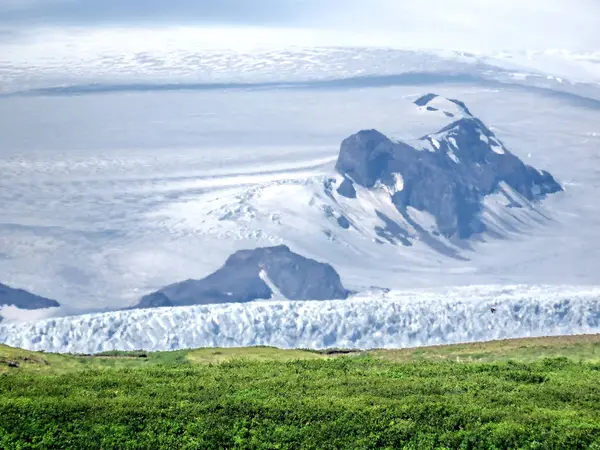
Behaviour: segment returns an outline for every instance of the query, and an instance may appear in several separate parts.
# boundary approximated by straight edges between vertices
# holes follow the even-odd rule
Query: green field
[[[135,352],[83,356],[36,353],[0,346],[0,449],[344,449],[440,449],[447,448],[600,449],[600,335],[503,341],[465,345],[399,350],[377,350],[361,352],[282,350],[264,347],[243,349],[205,349],[155,353]]]

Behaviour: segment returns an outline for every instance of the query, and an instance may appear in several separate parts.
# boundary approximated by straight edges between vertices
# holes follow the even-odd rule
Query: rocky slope
[[[412,220],[407,211],[408,207],[431,214],[435,219],[439,233],[447,238],[467,239],[486,230],[485,222],[480,218],[485,198],[496,193],[504,193],[512,200],[517,197],[533,202],[543,199],[547,195],[563,190],[550,173],[524,164],[518,157],[511,153],[486,125],[472,114],[463,102],[428,94],[415,101],[415,105],[425,114],[438,115],[451,122],[439,131],[424,136],[414,143],[395,141],[376,130],[363,130],[343,141],[335,169],[344,177],[336,192],[347,198],[356,198],[356,185],[368,188],[383,187],[388,190],[393,203],[409,224]],[[517,200],[511,202],[513,207],[521,206]]]
[[[49,299],[33,294],[21,289],[16,289],[0,283],[0,308],[8,306],[12,306],[24,310],[31,310],[51,308],[58,308],[60,305],[57,301]],[[2,320],[2,316],[0,314],[0,321]]]
[[[189,280],[171,285],[142,298],[135,308],[145,308],[227,303],[241,303],[261,299],[270,299],[276,297],[292,300],[322,300],[345,299],[350,294],[342,285],[339,275],[330,265],[306,258],[293,252],[286,245],[238,251],[228,258],[224,266],[212,274],[200,280]]]

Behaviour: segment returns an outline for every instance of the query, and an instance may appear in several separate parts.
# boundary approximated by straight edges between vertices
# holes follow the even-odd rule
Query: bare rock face
[[[435,218],[440,233],[448,238],[455,237],[466,239],[485,230],[485,224],[479,219],[485,197],[497,192],[502,182],[529,201],[538,201],[550,194],[563,190],[550,173],[538,170],[525,164],[507,149],[504,145],[484,123],[472,115],[464,103],[457,100],[446,99],[429,93],[414,102],[426,114],[438,114],[452,122],[437,132],[422,137],[415,145],[392,140],[376,130],[363,130],[343,141],[335,169],[345,178],[338,190],[339,194],[348,198],[356,197],[354,184],[369,188],[379,183],[389,187],[392,202],[402,214],[408,206],[431,214]]]
[[[38,296],[21,289],[16,289],[0,283],[0,307],[7,306],[13,306],[25,310],[31,310],[51,308],[60,307],[60,305],[57,301]],[[3,319],[0,314],[0,323]]]
[[[61,305],[57,301],[38,296],[21,289],[16,289],[0,283],[0,306],[14,306],[21,309],[30,310],[58,307]]]
[[[276,292],[289,300],[321,300],[346,299],[350,293],[343,286],[339,276],[332,266],[302,256],[293,252],[286,246],[277,246],[238,251],[228,258],[224,266],[212,274],[200,280],[189,280],[171,285],[142,298],[135,308],[149,308],[165,306],[181,306],[224,303],[245,302],[261,299],[271,299]]]

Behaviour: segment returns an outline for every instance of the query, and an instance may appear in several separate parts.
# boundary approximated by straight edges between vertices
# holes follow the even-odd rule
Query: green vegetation
[[[600,336],[575,337],[519,340],[455,346],[345,353],[341,352],[287,351],[264,347],[245,349],[206,349],[171,352],[111,352],[93,356],[44,354],[0,346],[0,449],[298,449],[305,448],[472,449],[559,449],[563,448],[600,449]]]
[[[461,362],[504,362],[514,360],[521,362],[534,362],[544,358],[568,358],[573,361],[600,363],[600,335],[586,335],[582,336],[570,336],[518,339],[459,345],[428,347],[413,349],[391,350],[379,350],[371,352],[372,356],[396,362],[421,361],[436,361],[445,360]]]

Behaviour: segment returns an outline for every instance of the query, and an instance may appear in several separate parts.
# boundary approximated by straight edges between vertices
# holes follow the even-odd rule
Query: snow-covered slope
[[[228,256],[240,249],[285,244],[302,255],[333,264],[349,289],[362,290],[374,284],[396,289],[487,283],[535,283],[600,284],[598,231],[600,224],[598,157],[600,114],[598,88],[600,77],[597,49],[529,50],[476,54],[471,52],[381,48],[331,47],[335,43],[298,42],[299,47],[263,34],[264,49],[228,30],[189,28],[66,28],[3,35],[0,44],[0,91],[18,94],[0,100],[0,275],[4,282],[60,299],[63,305],[85,311],[128,308],[142,296],[176,282],[213,273]],[[512,192],[485,197],[481,216],[489,231],[473,240],[458,243],[434,234],[438,227],[434,215],[408,207],[411,217],[437,240],[408,239],[414,247],[394,246],[405,238],[392,227],[403,220],[384,185],[365,190],[358,185],[356,201],[327,193],[342,139],[361,129],[379,129],[385,136],[406,138],[412,146],[450,123],[439,97],[419,110],[411,103],[427,91],[463,100],[506,148],[528,165],[548,170],[566,189],[531,207]],[[396,178],[392,187],[398,191],[407,180]],[[398,45],[415,45],[399,39]]]
[[[0,74],[4,82],[0,88],[0,92],[11,92],[36,88],[73,86],[85,88],[92,84],[137,88],[168,85],[175,90],[179,84],[197,84],[200,90],[206,83],[307,82],[329,80],[343,80],[376,78],[372,81],[380,85],[392,81],[394,76],[406,74],[413,76],[413,83],[419,79],[413,75],[433,75],[471,82],[477,79],[551,88],[568,91],[583,88],[583,84],[600,85],[599,51],[537,50],[469,52],[462,49],[437,50],[396,45],[367,46],[363,38],[355,46],[290,42],[280,35],[261,36],[268,45],[251,42],[256,30],[236,36],[235,30],[182,27],[173,28],[85,29],[63,27],[59,30],[38,30],[7,36],[0,44]]]
[[[373,285],[395,289],[472,284],[600,284],[598,266],[600,219],[598,161],[600,109],[592,102],[517,88],[449,84],[357,89],[328,89],[306,92],[282,90],[167,93],[107,94],[96,96],[8,98],[0,102],[2,146],[0,154],[0,202],[3,212],[0,239],[0,272],[8,285],[27,286],[78,310],[120,309],[133,305],[144,295],[179,281],[213,273],[229,255],[240,249],[286,244],[295,252],[332,265],[338,271],[348,289],[360,291]],[[390,244],[390,240],[401,244],[400,235],[391,235],[386,217],[399,224],[404,220],[391,200],[388,186],[357,187],[357,200],[338,195],[334,165],[343,139],[360,129],[376,128],[387,136],[401,136],[416,146],[420,138],[445,127],[453,120],[441,112],[421,110],[412,102],[431,90],[446,98],[460,98],[511,152],[529,165],[549,170],[566,190],[532,205],[516,196],[510,202],[505,195],[487,196],[482,214],[489,231],[478,239],[457,243],[436,235],[437,242],[412,239],[413,248]],[[437,226],[433,215],[409,207],[410,215],[432,235]],[[336,182],[331,199],[324,184]],[[506,207],[521,202],[522,208]]]
[[[241,193],[220,191],[204,201],[212,206],[201,215],[204,227],[225,237],[237,239],[255,236],[275,242],[293,242],[302,247],[324,235],[331,242],[362,250],[372,245],[379,246],[384,243],[415,248],[403,249],[402,254],[418,257],[428,253],[437,253],[455,259],[466,259],[465,249],[455,238],[469,238],[486,231],[486,239],[506,238],[510,232],[534,230],[550,220],[542,211],[538,202],[549,194],[561,192],[562,188],[548,172],[538,170],[525,164],[508,149],[483,122],[474,116],[463,102],[429,94],[414,101],[416,113],[425,123],[424,128],[432,130],[441,129],[408,143],[392,140],[376,130],[361,131],[344,140],[333,172],[318,176],[259,183]],[[384,255],[385,250],[380,248],[372,251]]]
[[[48,320],[32,323],[0,326],[0,342],[33,350],[89,353],[117,349],[167,350],[200,347],[228,347],[266,345],[288,348],[391,348],[521,337],[587,333],[600,331],[600,289],[565,287],[489,286],[436,291],[372,292],[366,296],[343,301],[309,302],[264,302],[126,311]]]
[[[434,116],[430,126],[444,126],[441,130],[418,139],[414,147],[407,143],[391,140],[376,130],[362,131],[343,141],[335,168],[338,175],[301,179],[293,183],[297,192],[285,193],[289,187],[278,184],[273,192],[274,200],[281,204],[293,198],[312,198],[305,204],[294,203],[290,211],[297,217],[315,216],[315,223],[326,229],[327,225],[337,225],[337,234],[329,232],[328,237],[334,239],[356,232],[368,240],[413,246],[413,241],[420,241],[433,250],[448,256],[461,256],[450,240],[456,237],[464,239],[487,230],[485,210],[496,206],[497,220],[507,221],[509,208],[523,208],[526,214],[536,214],[534,201],[563,190],[549,173],[539,171],[525,164],[510,152],[486,125],[472,114],[463,102],[429,94],[414,100],[418,112]],[[285,246],[238,251],[220,269],[203,279],[178,282],[143,297],[134,308],[143,308],[241,302],[272,298],[274,292],[282,293],[289,300],[319,300],[344,298],[348,295],[333,267],[299,256]],[[259,214],[270,215],[273,209],[268,205],[251,207],[247,204],[253,194],[234,200],[235,210],[214,209],[204,213],[207,218],[217,213],[218,222],[235,222],[242,224]],[[290,230],[298,240],[308,241],[314,238],[306,229]],[[275,214],[270,221],[276,225],[279,220]],[[220,223],[216,223],[214,228],[227,229]]]

